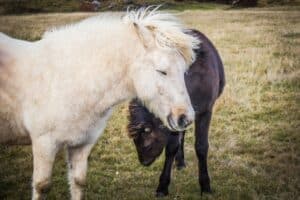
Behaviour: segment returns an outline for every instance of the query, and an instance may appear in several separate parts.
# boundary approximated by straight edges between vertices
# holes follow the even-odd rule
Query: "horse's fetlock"
[[[161,187],[158,187],[156,191],[156,197],[163,197],[168,195],[169,194],[168,189],[168,187],[163,187],[165,188]]]

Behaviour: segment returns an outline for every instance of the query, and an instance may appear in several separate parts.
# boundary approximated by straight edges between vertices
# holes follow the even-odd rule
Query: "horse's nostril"
[[[178,125],[183,128],[185,128],[189,125],[191,124],[191,120],[190,122],[185,114],[181,114],[178,119]]]
[[[181,114],[178,119],[178,125],[181,127],[185,127],[186,122],[186,118],[187,118],[185,114]]]

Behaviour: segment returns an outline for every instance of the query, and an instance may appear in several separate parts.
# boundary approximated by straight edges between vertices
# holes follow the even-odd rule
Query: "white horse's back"
[[[20,122],[20,118],[17,114],[20,107],[18,103],[18,88],[16,85],[15,75],[16,73],[16,64],[18,56],[15,52],[19,52],[28,42],[23,41],[12,38],[0,32],[0,144],[30,144],[30,140],[28,135],[25,130],[22,126]]]
[[[19,48],[23,48],[28,46],[28,45],[32,44],[32,42],[18,39],[11,37],[3,33],[0,33],[0,50],[5,51],[19,50]]]

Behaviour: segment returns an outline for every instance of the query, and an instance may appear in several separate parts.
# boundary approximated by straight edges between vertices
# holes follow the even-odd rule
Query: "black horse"
[[[211,192],[210,181],[207,168],[208,138],[208,131],[212,115],[212,111],[215,101],[222,93],[225,83],[225,77],[223,65],[220,57],[216,49],[209,39],[203,34],[195,30],[191,30],[190,34],[197,36],[202,42],[199,49],[196,50],[197,55],[197,59],[189,69],[185,75],[185,81],[195,113],[195,136],[196,138],[195,147],[198,159],[199,173],[199,183],[201,187],[201,192]],[[140,162],[146,166],[150,165],[161,153],[166,146],[166,156],[163,170],[161,174],[158,187],[156,191],[156,196],[164,196],[168,194],[168,188],[170,181],[171,170],[174,159],[176,160],[176,164],[178,169],[185,167],[183,146],[184,148],[184,138],[185,132],[173,132],[164,127],[161,121],[146,109],[139,100],[135,99],[129,104],[129,123],[128,127],[129,135],[133,138],[137,151]]]

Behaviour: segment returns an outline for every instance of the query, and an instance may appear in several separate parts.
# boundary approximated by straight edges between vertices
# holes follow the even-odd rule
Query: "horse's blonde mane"
[[[177,50],[183,57],[188,64],[190,64],[194,61],[195,57],[194,49],[198,48],[200,41],[195,37],[189,34],[187,34],[188,30],[184,28],[182,24],[175,16],[168,13],[159,12],[158,9],[161,6],[150,6],[145,8],[141,8],[137,10],[128,10],[126,14],[123,18],[124,22],[135,24],[133,25],[141,26],[148,29],[153,35],[157,46],[163,48]]]
[[[43,39],[48,39],[52,38],[57,41],[59,37],[64,40],[73,36],[76,38],[81,37],[91,38],[94,34],[100,37],[104,30],[107,31],[112,31],[105,27],[121,27],[119,23],[124,23],[130,27],[136,26],[135,27],[146,31],[139,31],[138,33],[140,37],[144,39],[143,42],[150,43],[157,46],[159,48],[174,50],[181,54],[188,66],[194,61],[195,57],[194,49],[198,48],[200,41],[195,37],[188,33],[188,31],[174,15],[158,11],[159,6],[148,6],[150,7],[141,8],[137,10],[128,10],[126,14],[124,15],[120,21],[120,15],[111,14],[111,13],[104,14],[86,19],[78,23],[67,25],[59,28],[55,28],[46,32],[43,36]],[[151,35],[151,38],[148,36]]]

